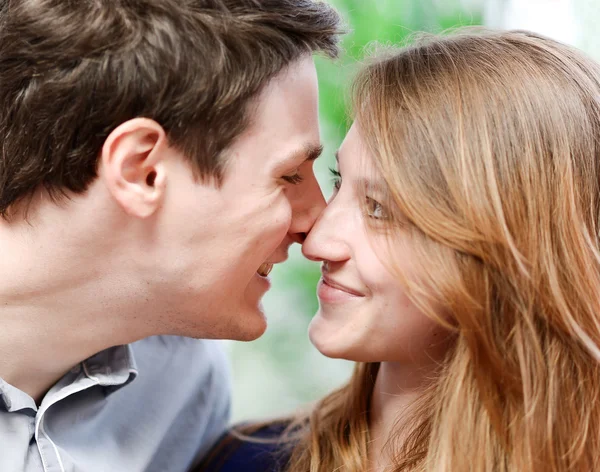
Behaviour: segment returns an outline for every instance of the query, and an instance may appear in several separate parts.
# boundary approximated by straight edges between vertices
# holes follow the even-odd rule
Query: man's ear
[[[124,122],[112,131],[106,140],[101,151],[99,172],[111,194],[127,214],[141,218],[146,218],[153,214],[159,207],[164,197],[166,181],[166,167],[164,161],[167,155],[168,145],[165,131],[157,122],[144,118],[137,118]]]

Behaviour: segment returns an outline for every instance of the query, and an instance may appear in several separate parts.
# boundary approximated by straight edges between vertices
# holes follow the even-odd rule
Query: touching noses
[[[308,235],[319,216],[326,206],[326,203],[319,185],[314,175],[306,184],[303,192],[296,195],[292,204],[292,220],[289,232],[291,239],[299,244],[303,244]]]

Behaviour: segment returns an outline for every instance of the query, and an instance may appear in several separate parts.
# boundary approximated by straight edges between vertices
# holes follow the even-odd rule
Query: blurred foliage
[[[347,90],[355,68],[363,57],[366,46],[375,41],[381,44],[390,45],[405,44],[412,34],[423,31],[435,33],[459,26],[481,24],[481,11],[465,11],[458,0],[447,0],[442,3],[428,0],[331,0],[329,2],[339,10],[346,22],[348,34],[344,36],[342,43],[343,51],[342,56],[336,62],[323,58],[317,58],[317,66],[319,77],[322,122],[327,126],[331,126],[338,131],[337,137],[341,139],[347,129],[346,110],[343,96]]]
[[[297,245],[290,252],[290,260],[285,264],[275,267],[271,276],[273,286],[263,300],[269,327],[263,338],[249,344],[229,343],[234,376],[233,420],[238,421],[252,418],[284,414],[302,404],[320,397],[344,381],[350,372],[353,363],[325,358],[311,346],[307,336],[307,325],[317,309],[316,286],[320,276],[319,264],[304,260]],[[339,147],[350,124],[347,105],[348,88],[355,70],[363,57],[365,46],[374,41],[388,45],[404,44],[414,32],[438,32],[455,26],[481,24],[481,9],[476,0],[470,0],[471,8],[467,9],[457,0],[329,0],[343,15],[349,32],[343,39],[341,57],[335,61],[324,58],[315,59],[319,76],[320,120],[325,153],[315,164],[315,172],[327,198],[332,192],[328,168],[335,166],[334,152]]]

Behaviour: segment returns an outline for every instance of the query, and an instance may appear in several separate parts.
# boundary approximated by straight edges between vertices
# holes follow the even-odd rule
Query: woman
[[[323,276],[318,289],[320,308],[310,327],[310,339],[324,355],[358,361],[349,384],[320,401],[309,413],[282,426],[255,427],[245,432],[274,441],[223,442],[214,456],[225,460],[223,469],[205,464],[205,470],[227,470],[237,459],[243,470],[284,470],[289,472],[374,471],[600,471],[600,67],[576,50],[532,33],[479,31],[426,39],[398,52],[385,53],[363,68],[353,86],[355,121],[338,154],[334,195],[302,247],[306,257],[321,261]]]

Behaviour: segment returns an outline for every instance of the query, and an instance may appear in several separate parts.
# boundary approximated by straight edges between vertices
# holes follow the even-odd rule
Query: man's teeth
[[[273,264],[269,263],[264,263],[258,268],[257,273],[263,277],[264,277],[268,276],[271,271],[273,267]]]

